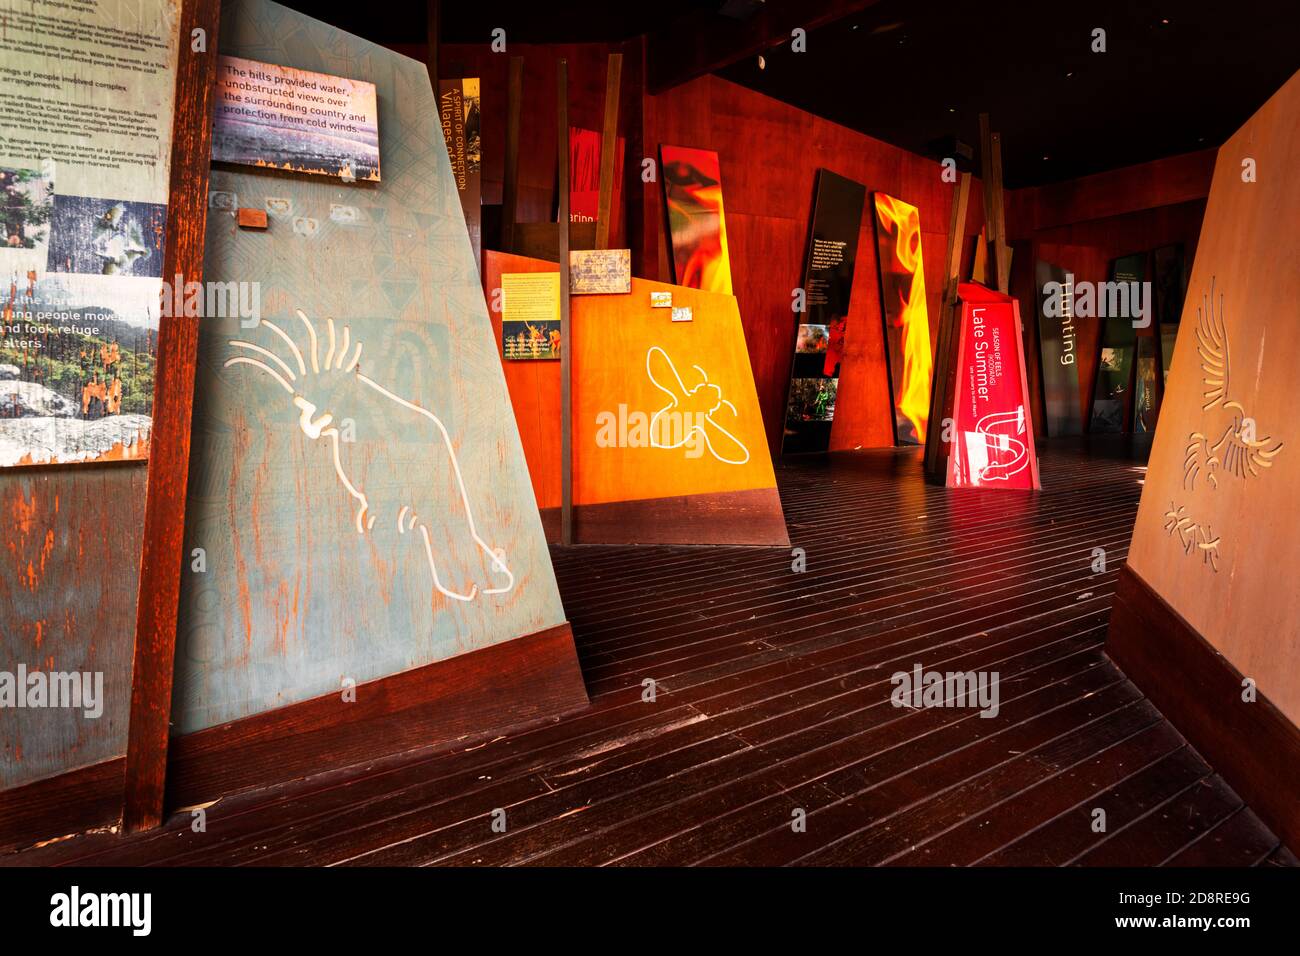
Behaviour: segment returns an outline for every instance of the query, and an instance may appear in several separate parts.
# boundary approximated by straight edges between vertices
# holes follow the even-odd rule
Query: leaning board
[[[186,547],[203,551],[202,569],[188,556],[183,588],[173,720],[176,733],[190,733],[339,691],[561,626],[565,620],[489,323],[426,69],[418,63],[267,1],[245,0],[224,6],[222,53],[373,83],[377,86],[383,182],[343,183],[336,179],[241,167],[213,169],[206,263],[208,281],[259,283],[263,324],[245,328],[238,317],[206,317],[201,324]],[[243,230],[229,208],[268,210],[266,231]]]
[[[789,544],[735,296],[632,278],[630,294],[574,296],[571,301],[573,362],[573,478],[575,542],[584,543],[647,543],[785,545]],[[537,500],[552,540],[557,539],[560,504],[560,363],[556,361],[504,361],[506,377],[524,441]],[[486,251],[483,278],[487,300],[495,305],[502,274],[558,270],[556,263]],[[657,446],[644,442],[636,423],[668,407],[693,414],[680,420],[695,448],[673,447],[670,434]],[[671,322],[671,309],[650,306],[650,292],[670,292],[674,306],[692,309],[690,322]],[[501,316],[493,310],[492,317],[500,348]],[[724,404],[702,421],[697,417],[725,400]]]
[[[1300,269],[1300,230],[1300,177],[1300,76],[1296,74],[1220,149],[1146,477],[1128,564],[1178,615],[1275,703],[1293,724],[1300,724],[1300,564],[1297,506],[1300,499],[1300,430],[1296,426],[1297,369],[1300,365]],[[1243,162],[1255,162],[1255,182],[1243,180]],[[1246,421],[1253,425],[1253,442],[1243,442]]]

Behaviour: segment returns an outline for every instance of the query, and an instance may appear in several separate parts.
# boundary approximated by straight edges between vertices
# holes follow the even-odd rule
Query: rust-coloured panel
[[[89,719],[83,710],[53,708],[0,710],[0,791],[119,756],[125,753],[146,470],[140,463],[22,469],[0,472],[0,523],[6,529],[0,555],[0,669],[13,672],[23,664],[28,670],[103,673],[103,712]]]

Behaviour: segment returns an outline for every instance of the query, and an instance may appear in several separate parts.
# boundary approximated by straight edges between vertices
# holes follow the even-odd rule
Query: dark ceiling
[[[787,39],[766,51],[762,70],[754,54],[717,71],[720,76],[904,148],[933,156],[951,155],[953,137],[973,148],[978,162],[978,113],[987,110],[1003,141],[1004,181],[1011,188],[1048,183],[1220,144],[1300,67],[1300,4],[1292,0],[1096,0],[1090,3],[929,0],[880,0],[865,9],[809,31],[806,53],[792,53]],[[441,34],[444,42],[485,42],[496,25],[515,43],[614,41],[649,33],[670,41],[678,30],[684,44],[703,26],[740,31],[739,22],[720,13],[728,0],[612,0],[565,3],[441,3]],[[397,0],[383,5],[384,16],[364,6],[307,0],[289,0],[289,5],[380,43],[423,43],[426,29],[424,0]],[[825,11],[827,0],[768,0],[768,6]],[[1106,53],[1091,52],[1092,30],[1106,29]],[[758,5],[757,0],[731,0],[731,9]]]
[[[723,6],[723,0],[559,0],[440,0],[440,33],[443,43],[488,43],[493,29],[505,28],[509,40],[524,43],[609,42],[630,39],[695,12],[714,13]],[[428,0],[381,0],[373,5],[335,0],[277,0],[284,5],[378,43],[424,43],[426,38]]]
[[[924,154],[949,154],[940,141],[955,136],[978,151],[978,113],[987,111],[1003,142],[1004,183],[1011,188],[1056,181],[1219,145],[1300,67],[1300,2],[1276,0],[1184,0],[1069,3],[1053,0],[1024,4],[939,0],[886,0],[809,34],[807,54],[791,53],[787,44],[769,51],[763,71],[753,57],[720,72],[722,76],[891,143]],[[1106,53],[1091,52],[1092,30],[1106,29]]]

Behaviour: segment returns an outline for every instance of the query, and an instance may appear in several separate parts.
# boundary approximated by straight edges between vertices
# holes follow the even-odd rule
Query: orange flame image
[[[676,277],[679,285],[729,294],[733,292],[718,155],[712,151],[662,145],[663,178]]]
[[[686,263],[683,268],[682,285],[712,291],[731,292],[731,281],[721,186],[710,186],[687,191],[700,210],[706,211],[703,228],[684,230],[685,234],[692,239],[698,237],[698,245],[691,249]]]
[[[895,400],[897,412],[913,425],[918,442],[924,442],[928,423],[932,369],[932,361],[918,208],[878,192],[873,197],[879,224],[893,236],[892,251],[895,262],[888,268],[881,262],[882,277],[892,272],[900,281],[894,286],[899,302],[890,303],[891,285],[886,283],[882,293],[886,324],[901,330],[902,375],[900,383],[895,385]],[[900,370],[894,368],[892,373],[897,376]],[[885,243],[881,240],[882,256]]]

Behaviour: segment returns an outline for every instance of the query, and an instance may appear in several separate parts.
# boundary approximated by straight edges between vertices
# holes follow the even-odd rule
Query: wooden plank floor
[[[861,452],[780,467],[779,480],[793,543],[806,555],[806,571],[794,573],[791,553],[774,549],[584,547],[554,551],[555,566],[594,704],[587,712],[453,751],[413,753],[223,800],[207,810],[207,832],[193,833],[190,813],[176,814],[163,830],[129,838],[103,833],[83,835],[0,861],[9,864],[495,865],[500,864],[1295,865],[1297,861],[1101,652],[1116,574],[1123,563],[1141,488],[1142,468],[1131,458],[1068,447],[1045,451],[1041,495],[953,493],[922,483],[916,451]],[[918,663],[927,669],[998,671],[1001,709],[989,719],[968,708],[896,708],[889,676]],[[1096,808],[1106,810],[1106,832],[1092,831]],[[1106,571],[1092,570],[1097,548],[1105,549]],[[506,831],[493,831],[494,811],[504,811]],[[655,683],[654,701],[643,700],[645,681]],[[801,810],[807,826],[797,833],[791,822]]]

